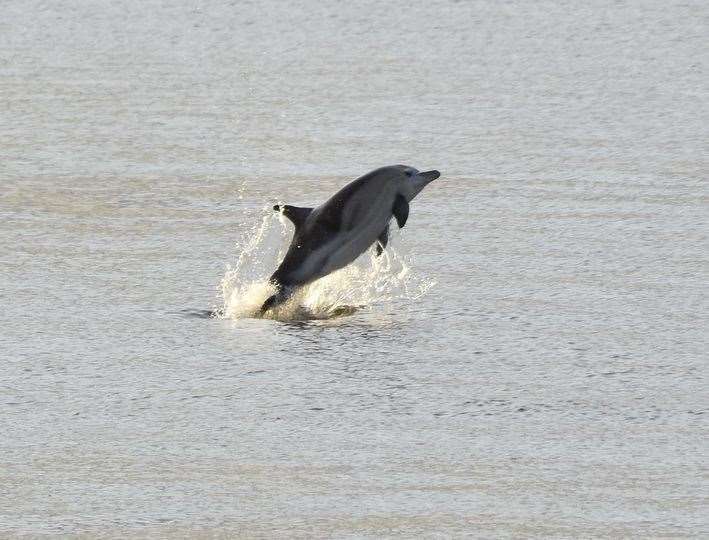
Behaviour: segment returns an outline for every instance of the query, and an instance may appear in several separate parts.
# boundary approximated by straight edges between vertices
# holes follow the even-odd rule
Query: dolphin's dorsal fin
[[[312,208],[299,207],[288,205],[276,205],[272,208],[276,211],[281,211],[294,225],[297,231],[301,227],[307,218],[313,210]]]
[[[407,220],[409,213],[409,206],[408,202],[405,197],[400,194],[398,194],[395,199],[392,210],[393,215],[396,219],[399,228],[403,228]]]

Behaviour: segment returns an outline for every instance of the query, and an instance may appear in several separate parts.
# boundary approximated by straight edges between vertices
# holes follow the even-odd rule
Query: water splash
[[[414,300],[420,298],[436,283],[432,280],[417,276],[412,270],[407,258],[391,246],[396,242],[397,232],[392,228],[388,247],[379,258],[375,256],[374,249],[370,249],[348,266],[298,290],[288,301],[267,313],[266,317],[281,320],[328,319],[351,314],[360,309],[388,303],[399,299]],[[222,307],[216,311],[220,317],[234,319],[258,317],[259,308],[268,297],[276,292],[275,287],[267,280],[284,256],[293,233],[292,228],[281,214],[275,213],[268,207],[263,209],[260,221],[237,242],[236,250],[238,255],[234,264],[228,265],[220,284]]]

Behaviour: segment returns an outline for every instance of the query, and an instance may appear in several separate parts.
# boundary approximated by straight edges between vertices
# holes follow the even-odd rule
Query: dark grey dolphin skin
[[[269,280],[278,291],[266,300],[260,310],[260,315],[287,300],[296,288],[308,284],[349,264],[376,242],[377,255],[381,254],[388,241],[389,223],[393,216],[401,229],[408,219],[410,201],[429,183],[441,176],[437,170],[422,172],[406,165],[394,165],[377,169],[355,180],[343,188],[322,205],[314,209],[291,206],[274,206],[274,210],[280,211],[295,224],[295,233],[284,259]]]

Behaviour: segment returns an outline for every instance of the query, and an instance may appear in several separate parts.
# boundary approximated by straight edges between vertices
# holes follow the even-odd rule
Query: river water
[[[221,1],[207,3],[7,0],[0,18],[0,536],[323,538],[442,537],[709,537],[708,437],[709,299],[709,7],[701,1],[467,1],[302,3]],[[291,226],[268,209],[275,203],[317,206],[354,177],[394,162],[443,172],[412,204],[409,220],[380,260],[366,252],[354,266],[310,287],[301,300],[312,316],[249,317],[291,236]]]

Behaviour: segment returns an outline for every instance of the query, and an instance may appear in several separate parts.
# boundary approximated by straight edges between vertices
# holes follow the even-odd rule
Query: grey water
[[[709,315],[709,4],[701,1],[511,1],[341,2],[215,1],[210,3],[5,0],[0,21],[0,536],[325,538],[444,537],[520,538],[709,537]],[[413,202],[408,223],[392,240],[394,266],[371,279],[369,254],[357,263],[367,288],[355,310],[339,317],[291,321],[208,315],[228,304],[223,284],[267,278],[288,239],[288,229],[267,212],[275,202],[316,206],[350,180],[376,167],[396,162],[444,173]]]

